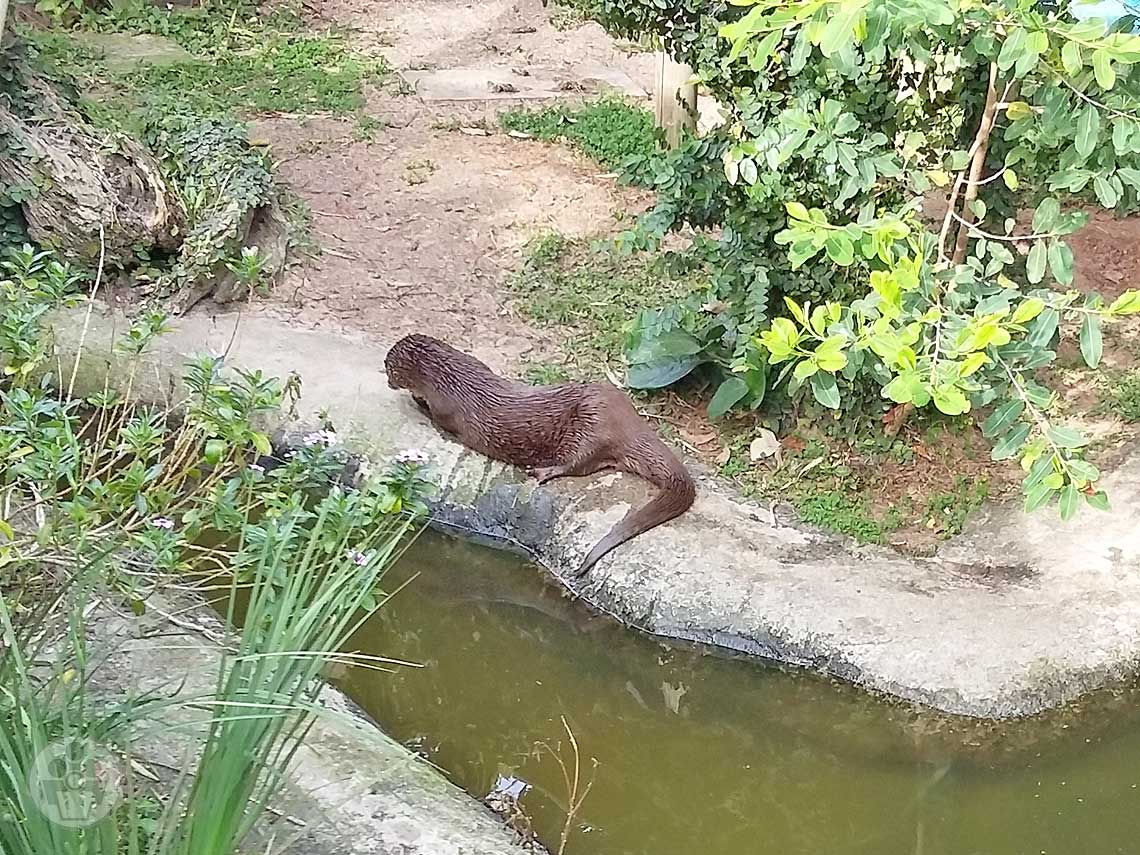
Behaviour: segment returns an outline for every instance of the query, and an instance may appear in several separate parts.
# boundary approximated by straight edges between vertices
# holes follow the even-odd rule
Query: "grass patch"
[[[658,133],[651,113],[618,98],[607,97],[576,107],[554,105],[538,110],[514,109],[502,113],[498,120],[505,130],[523,132],[541,140],[569,142],[608,169],[615,170],[632,156],[652,156],[658,149]]]
[[[568,327],[563,347],[576,367],[586,376],[599,376],[604,360],[620,359],[626,323],[642,309],[663,304],[685,292],[690,285],[658,272],[651,256],[621,256],[612,246],[548,233],[528,244],[524,266],[509,280],[510,287],[518,296],[518,307],[524,315],[542,325]]]
[[[226,6],[214,0],[192,10],[162,9],[139,0],[83,16],[80,28],[93,32],[116,32],[165,36],[193,55],[193,59],[120,71],[110,69],[90,47],[60,31],[28,31],[23,34],[35,46],[41,57],[62,71],[77,76],[80,87],[88,92],[94,118],[113,126],[129,126],[135,117],[148,117],[160,112],[205,115],[278,112],[350,114],[364,106],[364,85],[381,79],[387,70],[382,60],[354,54],[339,33],[303,33],[299,16],[287,8],[264,13],[248,2]]]
[[[897,527],[897,521],[893,523],[876,518],[862,497],[837,490],[823,490],[790,497],[791,502],[802,519],[809,524],[850,536],[862,543],[881,543],[887,531]]]
[[[1129,423],[1140,423],[1140,373],[1132,371],[1121,371],[1108,376],[1099,410],[1104,413],[1115,415]]]

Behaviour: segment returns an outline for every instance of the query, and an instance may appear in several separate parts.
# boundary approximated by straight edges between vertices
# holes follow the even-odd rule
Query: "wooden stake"
[[[680,143],[684,131],[695,132],[697,116],[697,92],[695,84],[688,82],[693,73],[689,66],[675,62],[664,52],[658,52],[657,57],[657,66],[654,96],[655,119],[658,127],[664,130],[668,146],[675,149]]]

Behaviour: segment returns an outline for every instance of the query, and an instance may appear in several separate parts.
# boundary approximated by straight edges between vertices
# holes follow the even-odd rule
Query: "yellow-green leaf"
[[[1008,168],[1002,173],[1003,181],[1010,190],[1015,191],[1018,189],[1019,183],[1017,173],[1012,169]]]
[[[1093,52],[1092,56],[1094,72],[1097,83],[1102,89],[1107,91],[1112,89],[1116,80],[1116,73],[1112,66],[1111,59],[1109,55],[1105,49],[1098,49]]]
[[[1029,118],[1033,116],[1033,109],[1026,101],[1015,101],[1009,103],[1006,107],[1006,114],[1011,121],[1017,121]]]
[[[793,219],[807,221],[809,217],[808,211],[802,203],[793,201],[785,203],[785,207],[789,216]]]
[[[1015,311],[1011,319],[1014,324],[1022,324],[1027,323],[1037,317],[1045,307],[1045,303],[1042,299],[1034,297],[1027,299],[1021,303]]]

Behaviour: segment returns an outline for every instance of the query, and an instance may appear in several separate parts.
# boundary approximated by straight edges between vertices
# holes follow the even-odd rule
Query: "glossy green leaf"
[[[951,416],[964,414],[970,410],[970,401],[961,390],[955,386],[947,385],[934,388],[932,394],[933,400],[936,407],[940,412]]]
[[[1014,457],[1024,444],[1030,433],[1031,425],[1024,423],[1018,423],[1011,428],[995,445],[991,452],[991,458],[995,461],[1005,460]]]
[[[1036,485],[1028,490],[1026,494],[1026,499],[1023,508],[1026,513],[1030,513],[1040,508],[1049,502],[1055,494],[1055,490],[1042,483]]]
[[[1089,442],[1088,438],[1084,436],[1079,432],[1071,428],[1063,426],[1051,426],[1047,431],[1047,436],[1051,442],[1063,449],[1074,449],[1086,446]]]
[[[1061,286],[1067,286],[1072,284],[1074,277],[1074,257],[1071,248],[1064,241],[1050,241],[1048,251],[1049,268],[1052,276]]]
[[[1074,76],[1082,70],[1083,66],[1083,60],[1081,48],[1079,44],[1073,41],[1066,41],[1062,48],[1061,55],[1063,65],[1066,71],[1070,76]]]
[[[982,426],[982,434],[987,438],[992,438],[999,435],[1008,427],[1018,420],[1026,406],[1022,400],[1012,400],[996,408],[993,412],[985,421]]]
[[[1074,484],[1070,483],[1064,487],[1061,491],[1059,502],[1059,510],[1062,520],[1068,521],[1075,516],[1080,504],[1080,496]]]
[[[1100,320],[1098,316],[1091,314],[1086,314],[1082,324],[1079,338],[1081,352],[1086,364],[1091,368],[1098,368],[1103,354],[1103,340]]]
[[[707,410],[708,417],[712,420],[716,420],[720,418],[729,410],[744,398],[750,392],[748,383],[740,377],[733,376],[726,379],[721,383],[709,404]]]
[[[840,405],[840,395],[835,377],[827,373],[816,373],[811,377],[810,384],[814,398],[823,406],[832,409],[838,409]]]
[[[706,360],[702,355],[694,354],[680,357],[667,357],[649,362],[633,364],[628,367],[626,382],[630,388],[646,390],[664,388],[676,382],[686,376]]]
[[[1092,60],[1096,82],[1103,90],[1107,91],[1112,89],[1116,80],[1116,73],[1112,65],[1111,58],[1106,49],[1098,49],[1093,52]]]
[[[1085,494],[1085,499],[1088,505],[1098,510],[1105,511],[1110,511],[1110,506],[1108,496],[1104,491],[1098,491],[1092,494]]]
[[[1087,104],[1078,117],[1074,142],[1077,152],[1084,158],[1088,158],[1095,149],[1098,137],[1100,125],[1100,115],[1098,109],[1093,104]]]
[[[1047,259],[1047,249],[1044,241],[1036,241],[1030,249],[1026,263],[1026,274],[1028,281],[1032,284],[1036,284],[1042,281],[1046,269]]]

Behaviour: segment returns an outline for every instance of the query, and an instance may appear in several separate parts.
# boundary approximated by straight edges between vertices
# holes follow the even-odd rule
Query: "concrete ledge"
[[[272,851],[311,855],[519,855],[544,849],[524,849],[505,825],[424,761],[387,737],[339,691],[325,686],[318,700],[329,713],[316,716],[298,751],[274,807],[278,812],[254,827],[255,841],[247,841],[246,851]],[[152,691],[190,702],[212,693],[221,652],[214,638],[224,637],[224,626],[212,612],[181,597],[175,606],[164,597],[151,597],[147,613],[141,617],[102,606],[89,619],[94,667],[91,690],[108,701]],[[160,721],[136,735],[131,747],[134,756],[158,771],[183,769],[198,755],[210,716],[208,708],[173,703],[162,710]],[[177,627],[162,616],[171,612],[180,614]],[[193,623],[209,634],[209,638],[187,629]]]
[[[1104,479],[1115,509],[1109,513],[1084,512],[1067,525],[1047,513],[1026,517],[1017,509],[995,509],[965,536],[949,543],[932,559],[906,559],[885,548],[857,547],[845,539],[819,533],[741,500],[707,477],[701,479],[697,504],[687,515],[622,547],[598,565],[577,591],[591,605],[649,633],[715,645],[823,671],[858,684],[950,713],[998,718],[1028,715],[1065,703],[1100,685],[1134,676],[1140,662],[1140,455]],[[302,416],[327,409],[348,448],[381,458],[409,446],[423,449],[436,461],[444,486],[437,525],[527,551],[558,578],[632,505],[646,500],[652,488],[630,476],[610,475],[534,488],[521,473],[475,455],[441,437],[405,396],[388,390],[382,371],[384,351],[354,340],[289,327],[267,318],[244,318],[234,333],[237,315],[183,317],[136,369],[135,391],[143,398],[167,400],[186,356],[206,349],[229,350],[230,363],[282,376],[296,370],[303,378]],[[101,390],[109,367],[114,382],[125,381],[129,367],[110,355],[114,318],[96,313],[87,337],[78,392]],[[76,349],[83,313],[62,314],[56,326],[60,354],[67,366]]]

